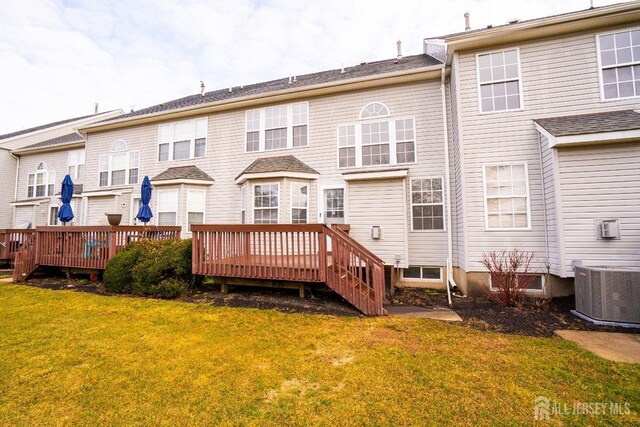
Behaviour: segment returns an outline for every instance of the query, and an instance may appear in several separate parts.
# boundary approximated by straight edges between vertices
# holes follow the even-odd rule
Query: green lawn
[[[552,417],[551,424],[611,425],[640,423],[640,365],[609,363],[560,339],[541,339],[488,333],[432,321],[390,318],[339,318],[327,316],[284,314],[273,311],[225,308],[124,297],[105,297],[65,291],[51,291],[0,283],[0,425],[194,425],[203,424],[252,425],[406,425],[444,424],[475,425],[533,424],[533,400],[538,394],[571,406],[575,402],[630,402],[632,414],[619,416],[574,416]]]

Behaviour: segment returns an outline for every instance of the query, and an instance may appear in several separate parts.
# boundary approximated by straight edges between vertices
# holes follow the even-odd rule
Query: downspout
[[[543,160],[542,149],[542,142],[540,133],[538,131],[538,140],[539,156],[541,171],[542,192],[543,212],[544,240],[545,238],[545,266],[547,270],[546,275],[546,279],[548,279],[550,274],[550,253],[549,246],[548,229],[547,216],[546,193],[546,188],[545,181]],[[545,287],[549,285],[549,283],[545,283]]]
[[[20,165],[20,157],[16,156],[10,151],[9,152],[10,156],[16,159],[16,171],[14,183],[14,201],[17,200],[18,186],[19,175]],[[16,207],[15,205],[13,206],[12,225],[15,225],[16,213]]]
[[[446,108],[446,92],[445,88],[446,78],[446,67],[441,68],[441,96],[443,120],[443,131],[445,166],[445,185],[447,197],[446,199],[447,207],[447,227],[448,255],[446,265],[446,270],[447,281],[446,285],[448,301],[449,305],[452,306],[451,291],[457,292],[458,288],[453,277],[453,273],[452,260],[453,256],[452,233],[450,177],[449,152],[448,123]]]

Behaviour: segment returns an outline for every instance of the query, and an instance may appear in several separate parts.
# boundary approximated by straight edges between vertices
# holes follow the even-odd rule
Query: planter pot
[[[122,214],[105,214],[107,217],[109,224],[113,226],[118,226],[120,223],[122,219]]]

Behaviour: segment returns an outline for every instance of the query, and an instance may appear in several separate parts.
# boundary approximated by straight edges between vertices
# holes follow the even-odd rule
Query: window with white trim
[[[477,55],[477,67],[480,104],[480,112],[493,112],[511,110],[516,110],[521,108],[521,81],[519,61],[519,49],[512,49],[503,51]]]
[[[483,171],[484,183],[485,209],[486,229],[491,230],[530,229],[530,209],[528,175],[527,163],[513,163],[515,164],[484,165]]]
[[[304,147],[308,145],[308,103],[303,103],[288,104],[268,107],[246,111],[245,118],[246,129],[245,146],[245,152],[270,151],[298,147]]]
[[[159,125],[158,132],[159,132],[158,161],[183,160],[197,158],[206,156],[207,139],[208,117],[169,123]]]
[[[248,184],[243,184],[240,190],[241,192],[241,224],[246,224],[247,222],[247,202]]]
[[[600,73],[602,88],[602,95],[605,100],[636,97],[640,96],[640,29],[629,30],[598,36],[598,42]]]
[[[421,178],[421,179],[411,179],[411,204],[412,226],[412,231],[437,230],[444,230],[444,203],[443,178]]]
[[[85,149],[80,149],[78,150],[72,150],[68,152],[68,170],[67,172],[73,180],[77,180],[82,179],[84,174],[85,156]]]
[[[40,162],[36,168],[36,172],[28,174],[27,198],[54,196],[56,174],[55,171],[49,171],[46,162]]]
[[[157,192],[158,196],[158,226],[177,226],[178,197],[178,189],[174,190],[160,190]]]
[[[139,151],[129,151],[125,142],[120,140],[115,143],[112,149],[112,154],[100,156],[99,167],[99,186],[102,187],[138,184],[139,174]]]
[[[187,231],[190,232],[192,224],[204,224],[205,208],[205,202],[206,194],[205,190],[201,190],[187,189]]]
[[[371,103],[364,108],[361,114],[361,118],[367,119],[360,123],[340,125],[337,132],[338,140],[338,164],[340,168],[416,163],[415,119],[405,118],[380,120],[379,117],[390,115],[387,107],[380,103]]]
[[[291,182],[291,223],[295,224],[308,223],[308,198],[309,188],[308,184],[303,183]]]
[[[442,267],[429,267],[411,266],[408,268],[403,269],[403,278],[413,280],[438,281],[442,281]]]
[[[53,226],[59,225],[58,224],[58,217],[59,207],[57,206],[50,206],[49,211],[49,218],[48,225]]]
[[[262,184],[258,185],[254,185],[253,204],[253,222],[256,224],[277,224],[279,215],[279,184]]]

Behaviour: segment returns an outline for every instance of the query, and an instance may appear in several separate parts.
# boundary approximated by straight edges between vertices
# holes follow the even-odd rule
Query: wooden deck
[[[194,274],[225,278],[238,278],[325,283],[364,313],[371,315],[385,314],[382,305],[384,294],[384,262],[340,229],[328,227],[322,224],[274,224],[270,225],[192,225],[192,270]]]
[[[34,229],[0,229],[0,260],[14,260],[20,248],[24,246],[26,242],[35,231]]]
[[[38,227],[25,239],[15,258],[14,280],[18,281],[23,280],[39,265],[92,270],[103,270],[106,266],[108,260],[130,243],[144,239],[151,240],[163,240],[180,237],[181,227],[131,226],[72,226],[66,227],[50,226],[48,227]]]

